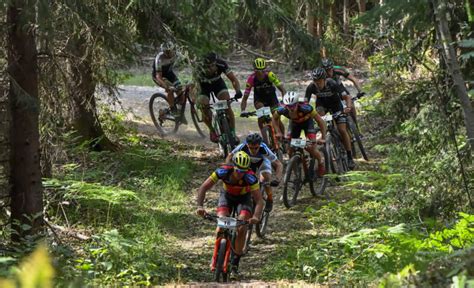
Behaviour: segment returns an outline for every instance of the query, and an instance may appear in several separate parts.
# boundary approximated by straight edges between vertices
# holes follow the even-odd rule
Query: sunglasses
[[[234,169],[236,173],[237,172],[239,174],[243,174],[249,171],[247,170],[249,169],[243,169],[235,167]]]

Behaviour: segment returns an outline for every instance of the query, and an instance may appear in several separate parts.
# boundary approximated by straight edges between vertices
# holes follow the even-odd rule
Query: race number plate
[[[271,114],[271,108],[269,107],[264,107],[260,108],[256,110],[257,116],[259,118],[266,116],[270,116]]]
[[[331,114],[327,114],[323,116],[322,115],[322,119],[327,122],[331,122],[333,120],[333,116]]]
[[[305,148],[306,144],[306,139],[294,138],[295,139],[291,139],[291,143],[289,144],[293,147],[300,148]]]
[[[217,219],[217,224],[219,226],[217,227],[230,229],[238,227],[237,226],[237,219],[230,217],[221,217]]]
[[[215,110],[226,110],[228,108],[228,104],[227,100],[221,100],[217,102],[213,105]]]

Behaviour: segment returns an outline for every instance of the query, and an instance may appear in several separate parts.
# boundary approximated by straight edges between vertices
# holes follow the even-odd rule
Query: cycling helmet
[[[283,104],[287,105],[291,105],[295,104],[299,102],[299,96],[296,92],[292,91],[288,91],[283,97]]]
[[[265,59],[261,58],[256,58],[253,63],[253,65],[254,69],[258,70],[262,70],[266,68],[266,63]]]
[[[334,63],[333,62],[332,60],[328,58],[323,58],[321,62],[322,66],[324,69],[328,69],[333,68]]]
[[[327,78],[327,75],[325,69],[321,67],[316,67],[311,73],[312,79],[315,80],[323,79]]]
[[[233,155],[232,160],[234,164],[237,168],[246,169],[248,169],[250,166],[250,158],[248,154],[243,151],[238,151],[237,153]]]
[[[211,53],[206,54],[203,59],[204,64],[208,65],[216,63],[217,59],[217,54],[213,52],[209,52]]]
[[[161,49],[161,51],[165,51],[174,50],[175,48],[175,44],[171,41],[167,41],[163,43],[162,43],[160,47]]]
[[[263,140],[259,133],[251,133],[253,134],[249,134],[246,138],[246,143],[251,144],[261,144],[261,143]]]

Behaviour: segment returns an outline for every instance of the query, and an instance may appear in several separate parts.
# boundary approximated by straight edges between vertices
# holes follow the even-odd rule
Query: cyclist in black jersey
[[[210,138],[212,142],[218,142],[218,137],[211,124],[212,116],[210,109],[203,109],[209,102],[211,93],[214,93],[219,100],[230,100],[230,96],[225,83],[220,75],[225,74],[232,84],[236,92],[235,97],[238,99],[242,97],[242,93],[240,89],[240,83],[226,62],[218,57],[216,53],[211,52],[205,56],[197,72],[197,81],[200,85],[200,93],[198,97],[198,103],[201,104],[201,109],[203,113],[203,119],[210,132]],[[231,132],[235,139],[235,142],[239,142],[235,132],[235,119],[233,111],[230,106],[227,110]]]
[[[221,190],[218,202],[217,214],[219,217],[230,216],[230,211],[232,208],[237,209],[238,219],[248,221],[252,224],[258,223],[261,219],[264,202],[260,193],[260,188],[258,180],[255,174],[250,168],[250,156],[241,150],[232,156],[232,165],[224,165],[215,170],[205,181],[200,187],[198,191],[196,213],[201,216],[205,216],[206,212],[203,206],[206,193],[220,180],[223,182],[223,189]],[[244,245],[247,226],[242,224],[237,230],[237,236],[235,242],[235,247],[234,256],[231,260],[233,274],[238,276],[238,268]],[[255,211],[252,211],[252,197],[255,202]]]
[[[173,67],[177,57],[176,55],[175,46],[173,42],[169,41],[162,44],[160,48],[161,50],[156,56],[152,66],[152,78],[155,83],[159,86],[165,89],[167,93],[167,101],[171,108],[171,111],[175,117],[179,114],[174,102],[174,92],[176,91],[177,95],[179,96],[177,104],[181,105],[184,99],[183,94],[184,91],[180,81],[174,72]]]
[[[361,97],[366,94],[362,90],[359,80],[344,67],[334,65],[333,61],[328,58],[324,58],[321,62],[322,66],[326,71],[328,77],[334,80],[343,87],[347,94],[350,94],[346,87],[342,83],[341,76],[351,81],[354,85],[358,92],[356,97]],[[351,110],[351,114],[355,122],[357,123],[356,116],[356,112],[355,105],[352,105],[353,109]]]
[[[307,102],[310,102],[312,95],[316,95],[316,108],[320,114],[325,114],[326,112],[335,113],[340,111],[343,112],[336,120],[337,128],[341,135],[343,144],[347,152],[349,169],[354,169],[355,165],[352,156],[351,142],[347,130],[347,116],[343,113],[350,113],[352,106],[352,102],[350,97],[343,88],[332,79],[328,78],[324,68],[318,67],[312,71],[313,82],[308,85],[306,90],[305,97]],[[341,97],[346,101],[348,107],[344,108],[341,101]]]

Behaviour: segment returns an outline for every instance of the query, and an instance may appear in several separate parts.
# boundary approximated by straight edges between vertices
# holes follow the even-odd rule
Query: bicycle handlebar
[[[206,213],[203,217],[204,219],[212,221],[217,221],[218,218],[221,218],[218,215],[210,213]],[[249,224],[249,221],[245,220],[243,220],[237,219],[237,226],[240,226]]]

